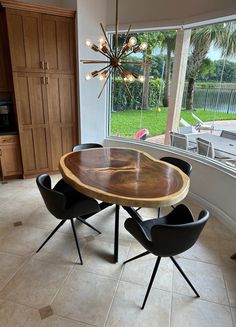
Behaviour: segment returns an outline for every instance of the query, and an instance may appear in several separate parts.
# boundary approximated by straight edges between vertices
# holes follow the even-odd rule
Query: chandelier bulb
[[[148,45],[146,42],[142,42],[139,47],[141,51],[142,50],[143,51],[147,49]]]
[[[91,73],[90,73],[86,75],[85,79],[87,80],[91,80],[92,78],[92,77]]]
[[[132,36],[129,40],[128,43],[130,47],[134,46],[137,42],[137,39],[136,38]]]
[[[141,75],[140,76],[139,74],[138,79],[140,82],[144,82],[145,81],[145,77]]]
[[[93,44],[91,40],[90,39],[86,39],[86,42],[85,42],[87,46],[91,48]]]

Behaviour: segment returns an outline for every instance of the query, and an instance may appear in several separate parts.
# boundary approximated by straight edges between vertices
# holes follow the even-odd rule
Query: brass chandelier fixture
[[[113,49],[111,44],[108,39],[104,28],[101,22],[100,24],[104,37],[99,38],[99,46],[95,45],[91,40],[87,39],[85,44],[93,50],[93,51],[101,53],[107,60],[81,60],[82,63],[87,64],[107,64],[102,69],[93,71],[84,78],[87,80],[89,80],[95,77],[99,77],[99,80],[104,81],[102,88],[98,96],[99,99],[103,91],[107,82],[113,73],[114,77],[116,72],[123,78],[127,91],[131,97],[132,96],[128,87],[127,82],[131,82],[137,79],[144,83],[144,76],[136,73],[125,68],[124,65],[128,64],[142,66],[147,65],[143,62],[135,61],[128,61],[127,58],[131,54],[146,50],[148,46],[147,42],[143,42],[137,46],[137,39],[133,36],[129,37],[131,25],[129,27],[126,33],[124,40],[123,45],[119,47],[118,42],[118,27],[119,23],[118,16],[118,0],[116,0],[116,14],[115,37],[115,45]]]

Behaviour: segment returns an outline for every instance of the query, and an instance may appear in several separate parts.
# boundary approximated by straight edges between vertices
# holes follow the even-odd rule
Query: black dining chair
[[[162,257],[169,257],[197,296],[200,297],[200,296],[181,268],[173,257],[187,250],[193,246],[197,240],[201,232],[209,217],[208,211],[203,210],[199,213],[198,220],[194,220],[192,213],[185,205],[180,204],[171,212],[167,216],[156,219],[154,219],[143,221],[139,221],[129,217],[125,222],[125,228],[146,250],[146,251],[124,262],[124,264],[142,257],[151,253],[158,257],[157,258],[156,262],[141,309],[144,309],[151,288]]]
[[[175,157],[171,157],[168,156],[160,158],[160,160],[171,164],[177,167],[183,171],[187,176],[190,176],[192,171],[192,165],[184,160]],[[158,217],[160,217],[161,208],[159,206],[158,211]],[[170,207],[175,208],[173,205]]]
[[[35,253],[38,253],[60,227],[68,220],[70,220],[81,264],[82,265],[83,263],[78,240],[73,219],[76,218],[80,221],[88,226],[100,234],[100,232],[86,221],[85,220],[90,216],[88,215],[94,214],[100,211],[100,207],[97,201],[82,194],[74,189],[64,182],[62,178],[52,189],[51,184],[51,177],[47,174],[42,174],[37,177],[36,182],[45,204],[50,213],[56,218],[60,220],[59,224],[56,227],[50,234],[44,242],[38,249]]]
[[[173,157],[166,156],[166,157],[159,158],[161,159],[159,160],[166,162],[175,166],[182,170],[187,176],[191,176],[190,175],[192,171],[192,165],[189,163],[181,159]],[[160,217],[160,206],[158,209],[158,217]],[[137,211],[141,209],[141,207],[140,207],[136,209]],[[173,208],[174,208],[173,204],[172,207]]]
[[[96,143],[83,143],[79,145],[75,145],[72,149],[72,151],[79,151],[84,149],[95,148],[100,148],[104,147],[100,144]]]

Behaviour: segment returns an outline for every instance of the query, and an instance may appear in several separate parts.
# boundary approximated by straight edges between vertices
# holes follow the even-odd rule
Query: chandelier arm
[[[110,55],[114,56],[114,54],[109,41],[106,34],[105,30],[102,23],[100,23],[100,25],[106,40],[109,47],[110,53]]]
[[[115,37],[115,54],[117,57],[118,45],[118,27],[119,23],[118,18],[118,0],[116,0],[116,22]]]
[[[122,59],[127,57],[133,53],[135,52],[132,50],[126,54],[122,57]]]
[[[147,65],[147,63],[141,62],[134,62],[130,61],[132,62],[128,61],[121,61],[122,64],[130,64],[143,66]]]
[[[110,64],[97,71],[97,73],[99,73],[107,69],[108,67],[108,69],[113,66]]]
[[[126,82],[124,81],[126,88],[126,89],[128,93],[131,98],[133,97]]]
[[[119,59],[122,54],[122,50],[124,46],[126,43],[130,30],[132,25],[129,25],[129,27],[126,34],[123,44],[123,46],[120,50],[118,54],[118,57]]]
[[[98,96],[98,100],[99,99],[102,93],[109,78],[112,71],[112,69],[110,69],[107,77],[106,78],[106,79],[100,92]]]
[[[102,51],[99,49],[97,51],[108,58],[108,59],[112,59],[111,58],[110,54],[107,54]]]
[[[104,63],[108,63],[108,61],[94,60],[81,60],[79,61],[85,64],[94,64],[99,63],[97,64],[101,63],[100,64]]]

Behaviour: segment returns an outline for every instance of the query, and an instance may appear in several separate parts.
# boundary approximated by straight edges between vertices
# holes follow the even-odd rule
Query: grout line
[[[107,313],[103,326],[104,327],[106,326],[112,306],[114,302],[115,297],[120,283],[122,276],[125,266],[123,263],[121,271],[120,276],[117,281],[117,283],[112,299],[109,307]],[[126,258],[128,257],[130,251],[131,245],[131,243],[130,243],[128,252]]]

